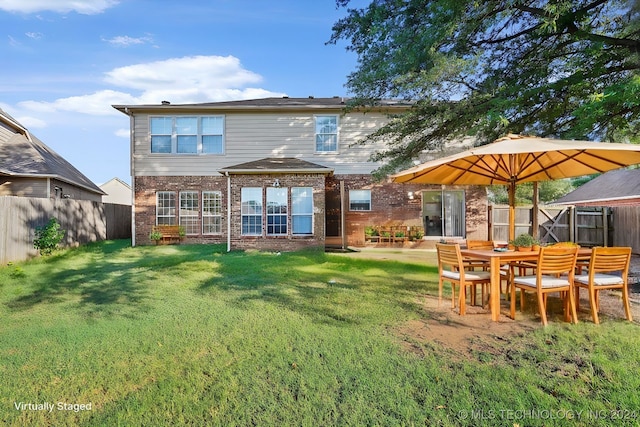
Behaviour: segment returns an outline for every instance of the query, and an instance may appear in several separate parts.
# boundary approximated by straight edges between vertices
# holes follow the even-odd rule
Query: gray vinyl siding
[[[47,189],[48,189],[48,180],[39,178],[22,178],[8,177],[10,178],[0,179],[0,196],[9,196],[32,197],[45,198],[49,197]]]
[[[339,148],[337,153],[315,153],[315,129],[314,112],[284,114],[263,113],[225,114],[225,132],[224,139],[225,153],[221,155],[186,155],[150,154],[150,135],[147,115],[136,116],[135,122],[133,166],[135,176],[207,176],[218,175],[217,171],[223,168],[268,157],[294,157],[335,169],[335,174],[368,174],[379,165],[367,161],[374,150],[382,147],[369,144],[350,147],[387,122],[387,116],[381,113],[357,113],[342,117],[337,112],[339,127]],[[317,115],[330,115],[335,113],[321,111]]]

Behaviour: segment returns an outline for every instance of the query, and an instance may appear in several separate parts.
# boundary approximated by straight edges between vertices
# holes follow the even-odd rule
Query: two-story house
[[[293,250],[305,247],[323,247],[329,244],[364,245],[364,228],[370,225],[397,224],[425,227],[425,234],[433,236],[486,236],[486,193],[483,188],[443,188],[439,186],[409,185],[374,181],[370,173],[380,165],[368,161],[372,152],[383,147],[359,142],[386,123],[390,114],[405,112],[409,105],[397,102],[383,102],[374,108],[345,111],[345,100],[341,98],[291,98],[285,97],[251,100],[181,105],[164,102],[159,105],[113,105],[116,109],[130,116],[131,136],[131,168],[134,197],[133,244],[148,244],[151,227],[160,224],[180,224],[185,228],[187,242],[226,242],[229,249]]]

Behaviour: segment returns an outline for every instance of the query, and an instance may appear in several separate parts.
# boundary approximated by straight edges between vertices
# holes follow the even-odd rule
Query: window
[[[267,188],[266,195],[266,206],[267,210],[266,214],[267,226],[267,235],[287,235],[287,210],[288,202],[287,198],[288,190],[287,188]]]
[[[338,126],[337,124],[338,118],[335,114],[330,116],[315,116],[315,136],[316,152],[320,153],[329,152],[338,152]]]
[[[177,149],[177,153],[190,153],[194,154],[197,153],[198,144],[197,143],[198,138],[197,123],[197,118],[193,117],[177,117],[175,120],[176,127]]]
[[[291,189],[291,204],[292,234],[313,234],[313,189],[310,187],[295,187]]]
[[[201,119],[202,125],[202,152],[209,154],[223,154],[223,117],[219,116],[214,117],[204,117]]]
[[[176,201],[174,192],[164,192],[162,191],[157,193],[156,212],[156,221],[157,225],[176,225]]]
[[[218,191],[205,191],[203,193],[202,210],[203,208],[202,217],[202,234],[220,234],[222,231],[222,194]]]
[[[199,203],[198,192],[192,191],[180,192],[180,203],[179,224],[183,226],[187,235],[197,235],[199,231],[198,223]]]
[[[349,190],[349,210],[354,211],[371,211],[371,190]]]
[[[200,117],[178,116],[176,117],[150,117],[151,153],[206,154],[224,154],[224,116],[204,116]]]
[[[241,213],[242,235],[262,235],[262,188],[253,188],[247,187],[241,189]]]
[[[171,153],[172,149],[172,145],[171,141],[172,137],[172,118],[168,117],[151,118],[151,153]]]

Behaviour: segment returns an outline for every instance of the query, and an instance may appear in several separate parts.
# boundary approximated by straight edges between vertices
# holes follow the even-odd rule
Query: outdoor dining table
[[[490,279],[490,290],[489,303],[492,321],[498,321],[500,314],[500,282],[501,284],[500,269],[501,265],[513,262],[524,261],[536,261],[539,253],[540,252],[532,250],[528,251],[508,250],[470,249],[461,249],[461,256],[468,258],[489,261]],[[591,248],[579,248],[578,255],[578,259],[589,259],[591,252]]]

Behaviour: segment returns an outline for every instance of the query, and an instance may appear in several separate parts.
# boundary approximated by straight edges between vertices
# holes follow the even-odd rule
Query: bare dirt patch
[[[435,344],[445,349],[450,350],[462,357],[466,354],[470,356],[475,350],[494,351],[502,343],[533,330],[543,327],[538,314],[537,303],[532,294],[527,294],[524,312],[520,312],[519,301],[516,307],[516,320],[512,319],[508,316],[510,304],[503,294],[501,302],[502,306],[499,321],[491,322],[489,310],[478,306],[467,306],[466,315],[460,316],[457,308],[452,308],[450,300],[443,300],[439,306],[437,297],[426,296],[422,302],[425,314],[423,318],[409,321],[400,326],[395,332],[400,339],[405,350],[421,355],[424,347]],[[602,291],[600,298],[600,322],[605,322],[615,318],[624,319],[624,313],[620,292]],[[561,301],[550,295],[547,310],[549,323],[563,322]],[[582,291],[578,316],[580,322],[592,322],[586,292]],[[632,303],[631,310],[635,323],[640,319],[640,305]]]

